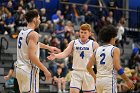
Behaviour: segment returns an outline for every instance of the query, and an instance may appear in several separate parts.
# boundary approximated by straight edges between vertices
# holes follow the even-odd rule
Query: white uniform
[[[115,75],[116,77],[116,71],[114,70],[113,61],[113,51],[115,47],[115,46],[109,44],[109,45],[100,46],[100,47],[95,50],[95,55],[97,67],[96,82],[96,88],[98,93],[117,93],[116,80]]]
[[[34,30],[31,29],[27,29],[23,30],[19,33],[17,41],[17,62],[15,63],[16,71],[16,77],[18,81],[20,91],[25,92],[38,93],[39,91],[39,68],[33,64],[32,63],[29,58],[28,51],[27,37],[30,32]],[[36,48],[36,54],[39,58],[39,42]]]
[[[82,90],[86,92],[86,91],[89,92],[87,91],[91,92],[89,91],[95,91],[95,84],[94,80],[90,74],[88,72],[86,68],[87,65],[89,61],[91,56],[92,56],[93,52],[93,45],[94,41],[93,40],[89,40],[84,44],[81,43],[79,39],[77,39],[74,41],[73,48],[73,64],[72,68],[73,68],[71,80],[70,87],[72,88],[76,88],[80,90],[82,87]]]

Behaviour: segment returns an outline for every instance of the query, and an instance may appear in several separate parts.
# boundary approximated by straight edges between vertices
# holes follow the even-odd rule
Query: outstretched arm
[[[73,46],[74,41],[71,41],[66,49],[62,52],[57,54],[51,53],[50,52],[50,56],[46,57],[50,60],[54,60],[56,58],[61,59],[66,57],[72,52]]]
[[[39,42],[40,46],[40,48],[47,49],[52,52],[54,53],[58,53],[62,51],[61,50],[55,47],[43,44],[44,43]]]
[[[130,89],[134,87],[134,85],[132,81],[126,76],[123,69],[120,65],[120,49],[119,48],[115,48],[113,52],[113,61],[114,67],[117,71],[118,73],[123,79],[127,84],[128,88]]]

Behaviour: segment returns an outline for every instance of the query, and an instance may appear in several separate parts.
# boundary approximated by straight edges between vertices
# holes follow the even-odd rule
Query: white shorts
[[[70,88],[75,88],[81,90],[82,87],[82,91],[85,92],[93,92],[91,91],[95,92],[95,85],[94,78],[86,71],[74,71],[76,70],[72,71],[71,81],[70,84]]]
[[[114,78],[108,77],[97,77],[96,80],[96,87],[97,93],[117,93],[117,91],[116,80]]]
[[[16,67],[16,77],[18,82],[19,88],[21,93],[25,92],[28,93],[26,92],[35,93],[39,93],[39,69],[31,68],[33,69],[29,72],[26,71],[21,68]]]

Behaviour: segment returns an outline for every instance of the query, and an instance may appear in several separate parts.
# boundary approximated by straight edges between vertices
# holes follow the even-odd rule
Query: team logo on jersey
[[[76,47],[77,50],[89,50],[89,47]]]

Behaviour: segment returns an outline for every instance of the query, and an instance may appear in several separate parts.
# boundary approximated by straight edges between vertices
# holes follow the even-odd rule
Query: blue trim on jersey
[[[114,78],[115,78],[114,73],[114,69],[113,67],[112,76],[112,93],[116,93],[115,89]]]
[[[113,70],[112,73],[112,93],[114,93],[113,90],[114,92],[113,85]]]
[[[74,47],[75,40],[74,39],[73,46]]]
[[[28,46],[27,39],[27,38],[29,34],[30,33],[34,30],[32,30],[27,34],[26,39],[26,43]]]
[[[89,42],[90,40],[89,38],[88,41],[87,41],[83,44],[80,40],[80,39],[77,40],[83,45]]]
[[[93,40],[92,45],[93,51],[94,49],[94,42]]]
[[[71,88],[75,88],[79,90],[82,90],[80,88],[74,87],[69,87]]]
[[[95,92],[95,90],[81,90],[84,92],[93,92],[91,91]]]
[[[32,82],[32,76],[33,68],[32,66],[30,77],[30,88],[29,92],[31,92]]]
[[[113,49],[115,48],[114,46],[111,50],[111,55],[113,59]]]
[[[35,93],[36,93],[36,75],[37,71],[36,70],[35,77]]]

